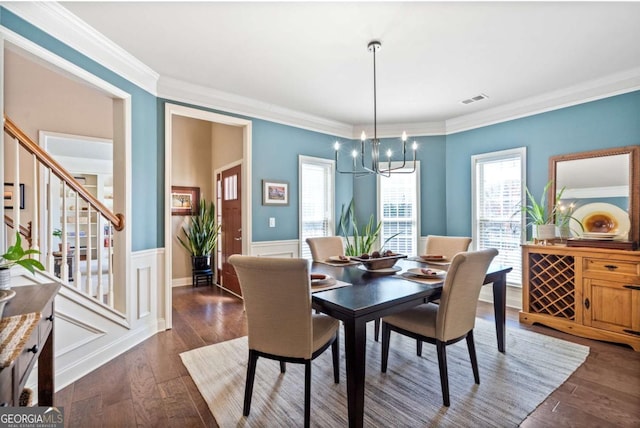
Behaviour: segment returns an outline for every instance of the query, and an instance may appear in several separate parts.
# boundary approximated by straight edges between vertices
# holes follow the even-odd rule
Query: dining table
[[[413,279],[405,273],[410,269],[429,267],[446,270],[447,265],[429,266],[418,260],[400,259],[395,264],[397,271],[379,273],[366,270],[363,265],[346,264],[340,265],[315,262],[311,263],[311,272],[324,274],[350,285],[312,293],[312,302],[314,309],[343,321],[347,386],[348,415],[349,427],[358,428],[363,427],[365,389],[366,337],[366,323],[383,317],[428,302],[437,300],[440,296],[444,280],[424,282]],[[493,262],[490,266],[484,278],[484,284],[492,284],[493,292],[495,321],[498,351],[505,353],[506,291],[506,276],[513,268]]]

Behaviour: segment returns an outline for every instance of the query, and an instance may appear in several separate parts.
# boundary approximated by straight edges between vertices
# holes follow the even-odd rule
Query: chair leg
[[[282,361],[280,361],[280,369],[281,373],[285,373],[286,371],[286,362]]]
[[[379,334],[381,321],[380,318],[377,318],[374,322],[374,339],[377,343],[379,340]]]
[[[473,336],[473,330],[468,332],[466,337],[467,345],[470,357],[474,378],[476,384],[480,384],[478,365]]]
[[[339,329],[336,332],[336,337],[332,345],[332,355],[333,363],[334,379],[334,383],[339,384]]]
[[[420,357],[422,356],[423,342],[420,340],[416,340],[416,352],[418,357]]]
[[[248,362],[245,388],[245,392],[243,414],[245,416],[249,416],[255,375],[258,357],[257,353],[253,350],[249,350],[249,358]]]
[[[305,363],[305,400],[304,428],[310,428],[310,406],[311,384],[311,360],[307,360]]]
[[[386,373],[387,369],[388,361],[389,350],[390,334],[391,331],[387,323],[383,322],[382,325],[382,348],[381,371],[382,373]]]
[[[447,366],[446,351],[446,346],[444,342],[437,340],[436,343],[439,366],[441,384],[443,399],[443,404],[448,407],[450,403]]]

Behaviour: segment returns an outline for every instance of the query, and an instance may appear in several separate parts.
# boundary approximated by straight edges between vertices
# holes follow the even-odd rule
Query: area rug
[[[380,373],[381,343],[372,340],[372,330],[368,331],[364,426],[372,427],[441,427],[514,427],[519,425],[546,397],[563,383],[586,359],[590,348],[528,331],[507,329],[506,354],[498,353],[494,323],[478,319],[474,333],[480,373],[480,385],[475,385],[465,340],[447,347],[451,406],[443,407],[435,345],[424,344],[422,357],[416,357],[414,340],[392,333],[387,374]],[[245,418],[242,414],[247,355],[247,337],[237,339],[192,350],[181,354],[184,363],[220,427],[275,427],[303,425],[304,405],[304,370],[302,365],[287,364],[287,373],[280,374],[278,362],[260,358],[258,362],[250,416]],[[346,384],[343,343],[341,343],[341,384],[333,384],[331,352],[327,351],[312,363],[311,425],[319,427],[347,427]]]

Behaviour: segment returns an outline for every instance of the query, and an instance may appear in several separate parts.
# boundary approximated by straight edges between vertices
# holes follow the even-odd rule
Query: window
[[[312,237],[332,236],[335,229],[334,224],[334,161],[315,157],[299,156],[299,173],[300,205],[299,210],[300,222],[300,245],[300,257],[311,259],[311,254],[305,239]]]
[[[521,232],[523,225],[523,215],[514,215],[523,200],[526,157],[526,148],[514,149],[472,156],[472,236],[475,249],[496,248],[499,252],[496,261],[505,265],[512,266],[514,270],[507,275],[508,284],[521,285],[522,266],[521,259]]]
[[[378,220],[382,222],[380,237],[380,246],[392,235],[398,234],[386,244],[384,248],[400,254],[416,255],[418,250],[417,246],[418,240],[419,196],[419,180],[420,174],[419,163],[417,163],[414,173],[392,173],[390,177],[378,176]]]

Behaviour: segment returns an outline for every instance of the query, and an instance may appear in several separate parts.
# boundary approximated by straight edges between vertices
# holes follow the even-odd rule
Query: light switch
[[[276,226],[276,222],[274,217],[270,217],[269,220],[269,226],[270,228],[274,228]]]

